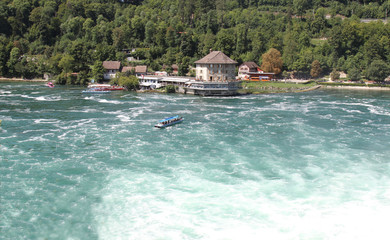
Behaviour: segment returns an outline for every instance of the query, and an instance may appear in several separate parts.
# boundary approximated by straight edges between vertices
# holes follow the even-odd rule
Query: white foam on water
[[[260,180],[256,181],[239,179],[229,184],[198,176],[210,170],[204,169],[197,173],[184,168],[176,169],[175,175],[161,175],[149,172],[139,173],[128,171],[114,171],[107,177],[107,184],[101,192],[102,202],[93,207],[97,230],[100,238],[129,239],[157,238],[168,239],[362,239],[385,239],[390,233],[387,223],[390,213],[389,178],[376,179],[371,171],[363,172],[362,176],[341,172],[329,177],[330,172],[324,172],[319,166],[311,165],[304,170],[315,177],[316,181],[305,179],[301,173],[288,170],[282,171],[286,179],[266,179],[251,170],[251,174]],[[366,184],[362,189],[354,184]],[[221,175],[219,169],[212,174]],[[372,191],[371,188],[378,188],[379,183],[379,190]]]
[[[38,101],[50,101],[50,102],[54,101],[58,101],[65,100],[60,96],[41,96],[33,98]]]
[[[95,100],[96,98],[92,96],[87,96],[89,97],[84,97],[85,100]]]
[[[58,124],[62,121],[55,119],[37,119],[33,121],[35,122],[33,123],[40,124]]]
[[[35,100],[41,101],[45,101],[49,100],[49,99],[43,96],[39,96],[41,97],[36,97]]]
[[[337,196],[339,192],[324,197],[320,191],[308,198],[296,199],[282,195],[280,187],[286,187],[287,182],[281,181],[264,181],[260,182],[246,181],[241,181],[234,185],[227,185],[197,177],[185,172],[172,177],[163,176],[150,173],[138,174],[126,171],[115,173],[108,178],[108,184],[102,191],[102,203],[94,207],[95,218],[99,237],[103,239],[111,238],[122,239],[160,238],[179,239],[191,238],[212,239],[293,239],[301,238],[308,239],[314,238],[327,239],[366,239],[372,235],[377,239],[384,239],[390,232],[386,224],[390,211],[390,207],[373,196],[361,197],[360,193],[354,195],[355,200],[349,201],[340,200]],[[298,189],[305,188],[305,180],[297,173],[290,176],[291,185]],[[276,190],[270,195],[265,195],[263,189],[272,192],[272,188]],[[346,191],[343,189],[332,189],[337,191]]]
[[[368,109],[370,112],[377,115],[390,116],[390,111],[383,108],[384,107],[374,106],[370,106]]]
[[[380,105],[375,111],[385,111],[379,115],[371,112],[368,106],[320,104],[321,98],[333,99],[325,96],[317,97],[298,94],[299,102],[295,96],[281,95],[239,97],[235,100],[215,98],[215,108],[210,99],[194,97],[184,100],[182,96],[145,94],[137,99],[125,100],[131,107],[115,107],[113,103],[87,103],[93,106],[79,106],[77,100],[85,98],[80,95],[71,109],[64,105],[65,110],[58,109],[58,120],[46,111],[33,111],[29,114],[21,114],[23,109],[14,109],[15,117],[6,116],[11,122],[8,133],[0,133],[0,159],[5,178],[17,187],[24,181],[19,204],[24,210],[15,208],[12,194],[18,192],[6,191],[5,196],[9,197],[1,207],[6,210],[6,237],[21,235],[34,239],[27,230],[40,229],[42,237],[63,239],[80,238],[77,234],[92,235],[102,239],[386,239],[390,234],[387,224],[390,213],[390,164],[386,157],[390,152],[384,147],[388,139],[386,134],[388,109],[375,102],[359,102],[371,106]],[[152,127],[154,123],[173,112],[189,114],[184,124],[162,130]],[[36,150],[49,145],[46,141],[51,141],[49,149],[44,149],[45,159]],[[41,105],[41,102],[25,100],[21,103]],[[41,179],[53,175],[54,182]],[[364,147],[357,146],[361,140],[369,145]],[[321,123],[329,124],[330,128],[319,128]],[[234,108],[225,109],[231,102]],[[249,104],[241,104],[240,99]],[[357,123],[351,121],[356,116]]]
[[[131,120],[130,116],[122,115],[117,115],[117,119],[118,118],[121,120],[119,121],[126,122],[131,122]]]
[[[122,102],[115,100],[100,99],[96,100],[101,103],[105,103],[116,104],[124,104],[124,102]]]

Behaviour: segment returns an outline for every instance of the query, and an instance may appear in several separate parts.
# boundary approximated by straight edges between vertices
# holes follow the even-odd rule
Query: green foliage
[[[322,71],[320,62],[318,60],[314,60],[311,65],[311,68],[310,75],[315,78],[319,77]]]
[[[349,79],[352,81],[360,81],[361,79],[361,72],[358,68],[354,67],[354,68],[349,69],[348,74]]]
[[[92,67],[92,78],[97,82],[102,82],[104,80],[104,76],[105,70],[103,66],[102,61],[95,61],[94,65]]]
[[[139,82],[137,78],[138,77],[132,76],[123,76],[123,75],[118,78],[110,82],[113,84],[117,84],[124,87],[128,90],[137,90],[139,87]]]
[[[165,89],[166,93],[175,93],[176,91],[176,89],[174,85],[167,85]]]
[[[330,79],[333,81],[339,80],[340,76],[340,74],[336,69],[332,69],[334,70],[330,73]]]
[[[19,61],[19,59],[21,55],[20,49],[16,47],[13,47],[10,53],[9,59],[7,63],[8,70],[11,75],[14,76],[20,76],[20,73],[16,71],[16,69],[15,67]]]
[[[389,64],[381,60],[374,60],[369,66],[367,69],[366,73],[366,77],[370,80],[372,80],[380,82],[384,81],[384,79],[390,75],[390,69]]]
[[[327,74],[334,68],[349,72],[352,67],[354,72],[367,73],[372,79],[380,79],[372,72],[374,60],[390,62],[390,26],[380,22],[362,23],[359,18],[386,18],[390,12],[390,1],[300,0],[261,1],[247,0],[177,0],[156,1],[128,0],[124,1],[60,0],[35,1],[19,0],[0,1],[0,75],[37,77],[45,70],[55,74],[74,72],[100,77],[96,67],[90,67],[98,61],[113,60],[123,61],[124,57],[123,49],[137,49],[130,55],[150,64],[149,67],[158,70],[163,65],[179,64],[181,76],[188,73],[188,67],[194,60],[202,57],[209,53],[210,49],[220,50],[240,63],[244,61],[255,61],[261,64],[263,60],[259,58],[269,49],[274,48],[279,50],[284,63],[279,69],[310,73],[312,61],[316,59],[320,62],[323,72]],[[63,82],[83,84],[84,80],[72,79],[64,75],[58,77]],[[335,15],[347,16],[344,20]],[[325,14],[331,14],[332,18],[326,18]]]

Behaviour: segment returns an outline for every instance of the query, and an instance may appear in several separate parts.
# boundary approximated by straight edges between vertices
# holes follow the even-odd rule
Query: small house
[[[120,72],[121,65],[120,61],[104,61],[103,64],[103,68],[107,71],[104,74],[104,78],[105,80],[109,80],[115,77],[118,72]]]
[[[253,72],[262,72],[262,71],[258,65],[254,62],[245,62],[239,66],[238,75],[238,77],[242,80],[248,80],[249,78],[249,77],[248,73]]]

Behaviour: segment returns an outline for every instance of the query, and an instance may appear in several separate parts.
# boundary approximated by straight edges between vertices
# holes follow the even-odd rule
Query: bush
[[[340,76],[340,73],[335,69],[334,68],[330,75],[330,77],[332,81],[339,80]]]
[[[122,76],[117,79],[113,80],[112,82],[124,87],[128,89],[126,90],[137,90],[139,86],[139,82],[137,78],[138,77],[133,76],[125,77],[127,76]]]
[[[166,88],[166,93],[175,93],[176,91],[176,87],[173,85],[167,85]]]
[[[361,73],[360,73],[361,71],[360,70],[356,68],[353,68],[348,71],[348,75],[351,81],[360,81],[361,79]]]
[[[367,75],[366,77],[371,80],[373,80],[379,82],[383,82],[386,77],[390,74],[390,68],[388,64],[385,61],[381,60],[374,60],[369,66],[367,70]]]

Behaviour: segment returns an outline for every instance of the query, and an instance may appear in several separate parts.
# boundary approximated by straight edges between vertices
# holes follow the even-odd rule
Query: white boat
[[[124,87],[118,86],[107,84],[92,84],[88,86],[88,89],[98,89],[106,91],[111,91],[122,90],[126,89]]]
[[[155,127],[159,128],[163,128],[179,123],[180,123],[185,119],[182,117],[180,117],[177,115],[172,117],[166,118],[164,119],[159,121],[159,122]]]
[[[104,90],[99,88],[89,88],[91,89],[83,90],[82,93],[95,93],[93,94],[98,93],[96,94],[110,93],[111,91]]]

